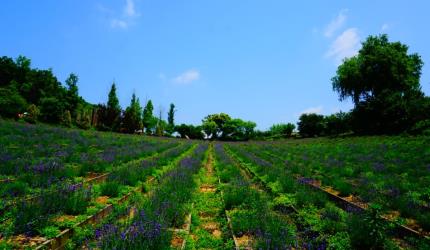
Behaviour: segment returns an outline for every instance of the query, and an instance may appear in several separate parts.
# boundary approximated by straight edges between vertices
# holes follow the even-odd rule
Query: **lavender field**
[[[430,137],[354,137],[342,139],[293,139],[270,142],[212,142],[88,131],[2,121],[0,127],[0,249],[352,249],[428,249],[430,230]]]

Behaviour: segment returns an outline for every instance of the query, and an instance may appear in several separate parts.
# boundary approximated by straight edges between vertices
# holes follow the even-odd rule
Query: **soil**
[[[55,222],[60,222],[71,221],[75,220],[76,216],[68,215],[62,215],[54,219]]]
[[[213,231],[212,234],[213,236],[217,238],[221,238],[222,234],[223,233],[219,230],[217,229]]]
[[[207,219],[213,218],[215,214],[212,212],[213,213],[209,212],[201,212],[200,210],[199,215],[200,219],[206,220]]]
[[[242,249],[251,250],[252,248],[252,237],[249,235],[245,234],[240,237],[236,237],[237,243],[241,250]]]
[[[14,236],[10,239],[7,242],[20,245],[21,246],[25,246],[34,247],[40,244],[41,244],[47,240],[46,238],[38,236],[34,237],[28,237],[24,235],[16,235],[18,236]]]
[[[212,185],[204,184],[200,186],[200,192],[206,193],[210,192],[212,193],[216,191],[216,188]]]
[[[96,199],[96,203],[102,204],[104,205],[108,203],[109,196],[101,196]]]
[[[181,248],[184,241],[184,239],[180,238],[181,237],[175,235],[172,240],[171,242],[171,246],[174,248]]]
[[[207,231],[212,232],[218,229],[219,229],[219,224],[215,222],[208,222],[202,225],[202,227]]]

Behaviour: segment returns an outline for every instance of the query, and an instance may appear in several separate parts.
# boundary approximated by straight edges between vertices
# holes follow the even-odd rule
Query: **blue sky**
[[[113,79],[117,83],[119,100],[123,108],[128,105],[133,91],[139,96],[143,106],[146,99],[152,99],[157,113],[160,108],[166,113],[171,101],[177,105],[176,122],[198,124],[205,115],[212,113],[225,112],[234,117],[255,121],[260,129],[265,129],[274,123],[295,122],[302,112],[316,112],[327,114],[341,110],[346,111],[353,107],[349,101],[339,102],[336,94],[332,90],[330,80],[342,58],[354,55],[360,47],[360,43],[369,35],[387,33],[391,41],[400,41],[410,46],[410,52],[419,53],[425,63],[421,80],[422,88],[426,94],[430,95],[430,34],[428,26],[430,22],[430,2],[426,1],[259,1],[248,0],[237,1],[225,0],[213,1],[191,0],[186,1],[158,0],[115,0],[110,1],[92,0],[47,0],[41,1],[15,0],[2,2],[0,9],[0,54],[15,58],[19,55],[24,55],[32,59],[32,65],[40,69],[51,68],[62,83],[72,71],[79,76],[79,89],[82,96],[91,103],[106,102],[109,89]]]

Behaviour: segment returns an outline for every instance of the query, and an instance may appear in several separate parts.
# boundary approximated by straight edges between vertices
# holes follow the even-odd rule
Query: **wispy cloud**
[[[124,8],[124,14],[129,17],[133,17],[138,16],[138,14],[135,8],[135,4],[133,0],[126,0],[126,4]]]
[[[134,0],[125,0],[124,4],[121,10],[115,10],[105,6],[101,3],[97,4],[97,9],[102,13],[106,15],[109,21],[109,24],[111,28],[116,29],[125,29],[129,28],[132,24],[134,24],[136,20],[140,15],[136,8],[136,5]]]
[[[391,27],[389,25],[385,23],[386,24],[383,24],[381,28],[381,32],[385,32]]]
[[[335,60],[337,64],[341,63],[343,59],[352,57],[357,54],[360,47],[360,39],[358,34],[358,30],[355,28],[349,28],[337,37],[332,43],[329,49],[325,55],[327,58],[331,58]]]
[[[317,114],[321,114],[323,110],[323,106],[319,106],[315,107],[311,107],[304,110],[300,112],[300,115],[305,114],[309,114],[313,113]]]
[[[333,36],[335,32],[342,28],[347,18],[346,14],[348,10],[346,9],[344,9],[340,11],[336,18],[333,19],[326,27],[324,31],[324,36],[329,38]]]
[[[126,29],[128,26],[128,22],[127,22],[124,20],[114,18],[114,19],[111,20],[111,27],[113,28],[117,28]]]
[[[178,84],[182,84],[184,85],[189,84],[200,79],[200,73],[199,71],[194,69],[190,69],[173,78],[172,81],[173,83]]]

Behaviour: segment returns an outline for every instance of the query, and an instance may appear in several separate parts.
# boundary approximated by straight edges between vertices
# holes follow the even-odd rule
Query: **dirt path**
[[[226,245],[225,238],[228,237],[226,230],[228,230],[226,226],[227,222],[224,215],[224,209],[221,194],[218,189],[218,179],[214,172],[214,165],[213,146],[210,144],[207,160],[205,166],[199,174],[199,186],[194,195],[194,209],[192,215],[193,220],[189,240],[186,245],[186,249],[223,249]]]

